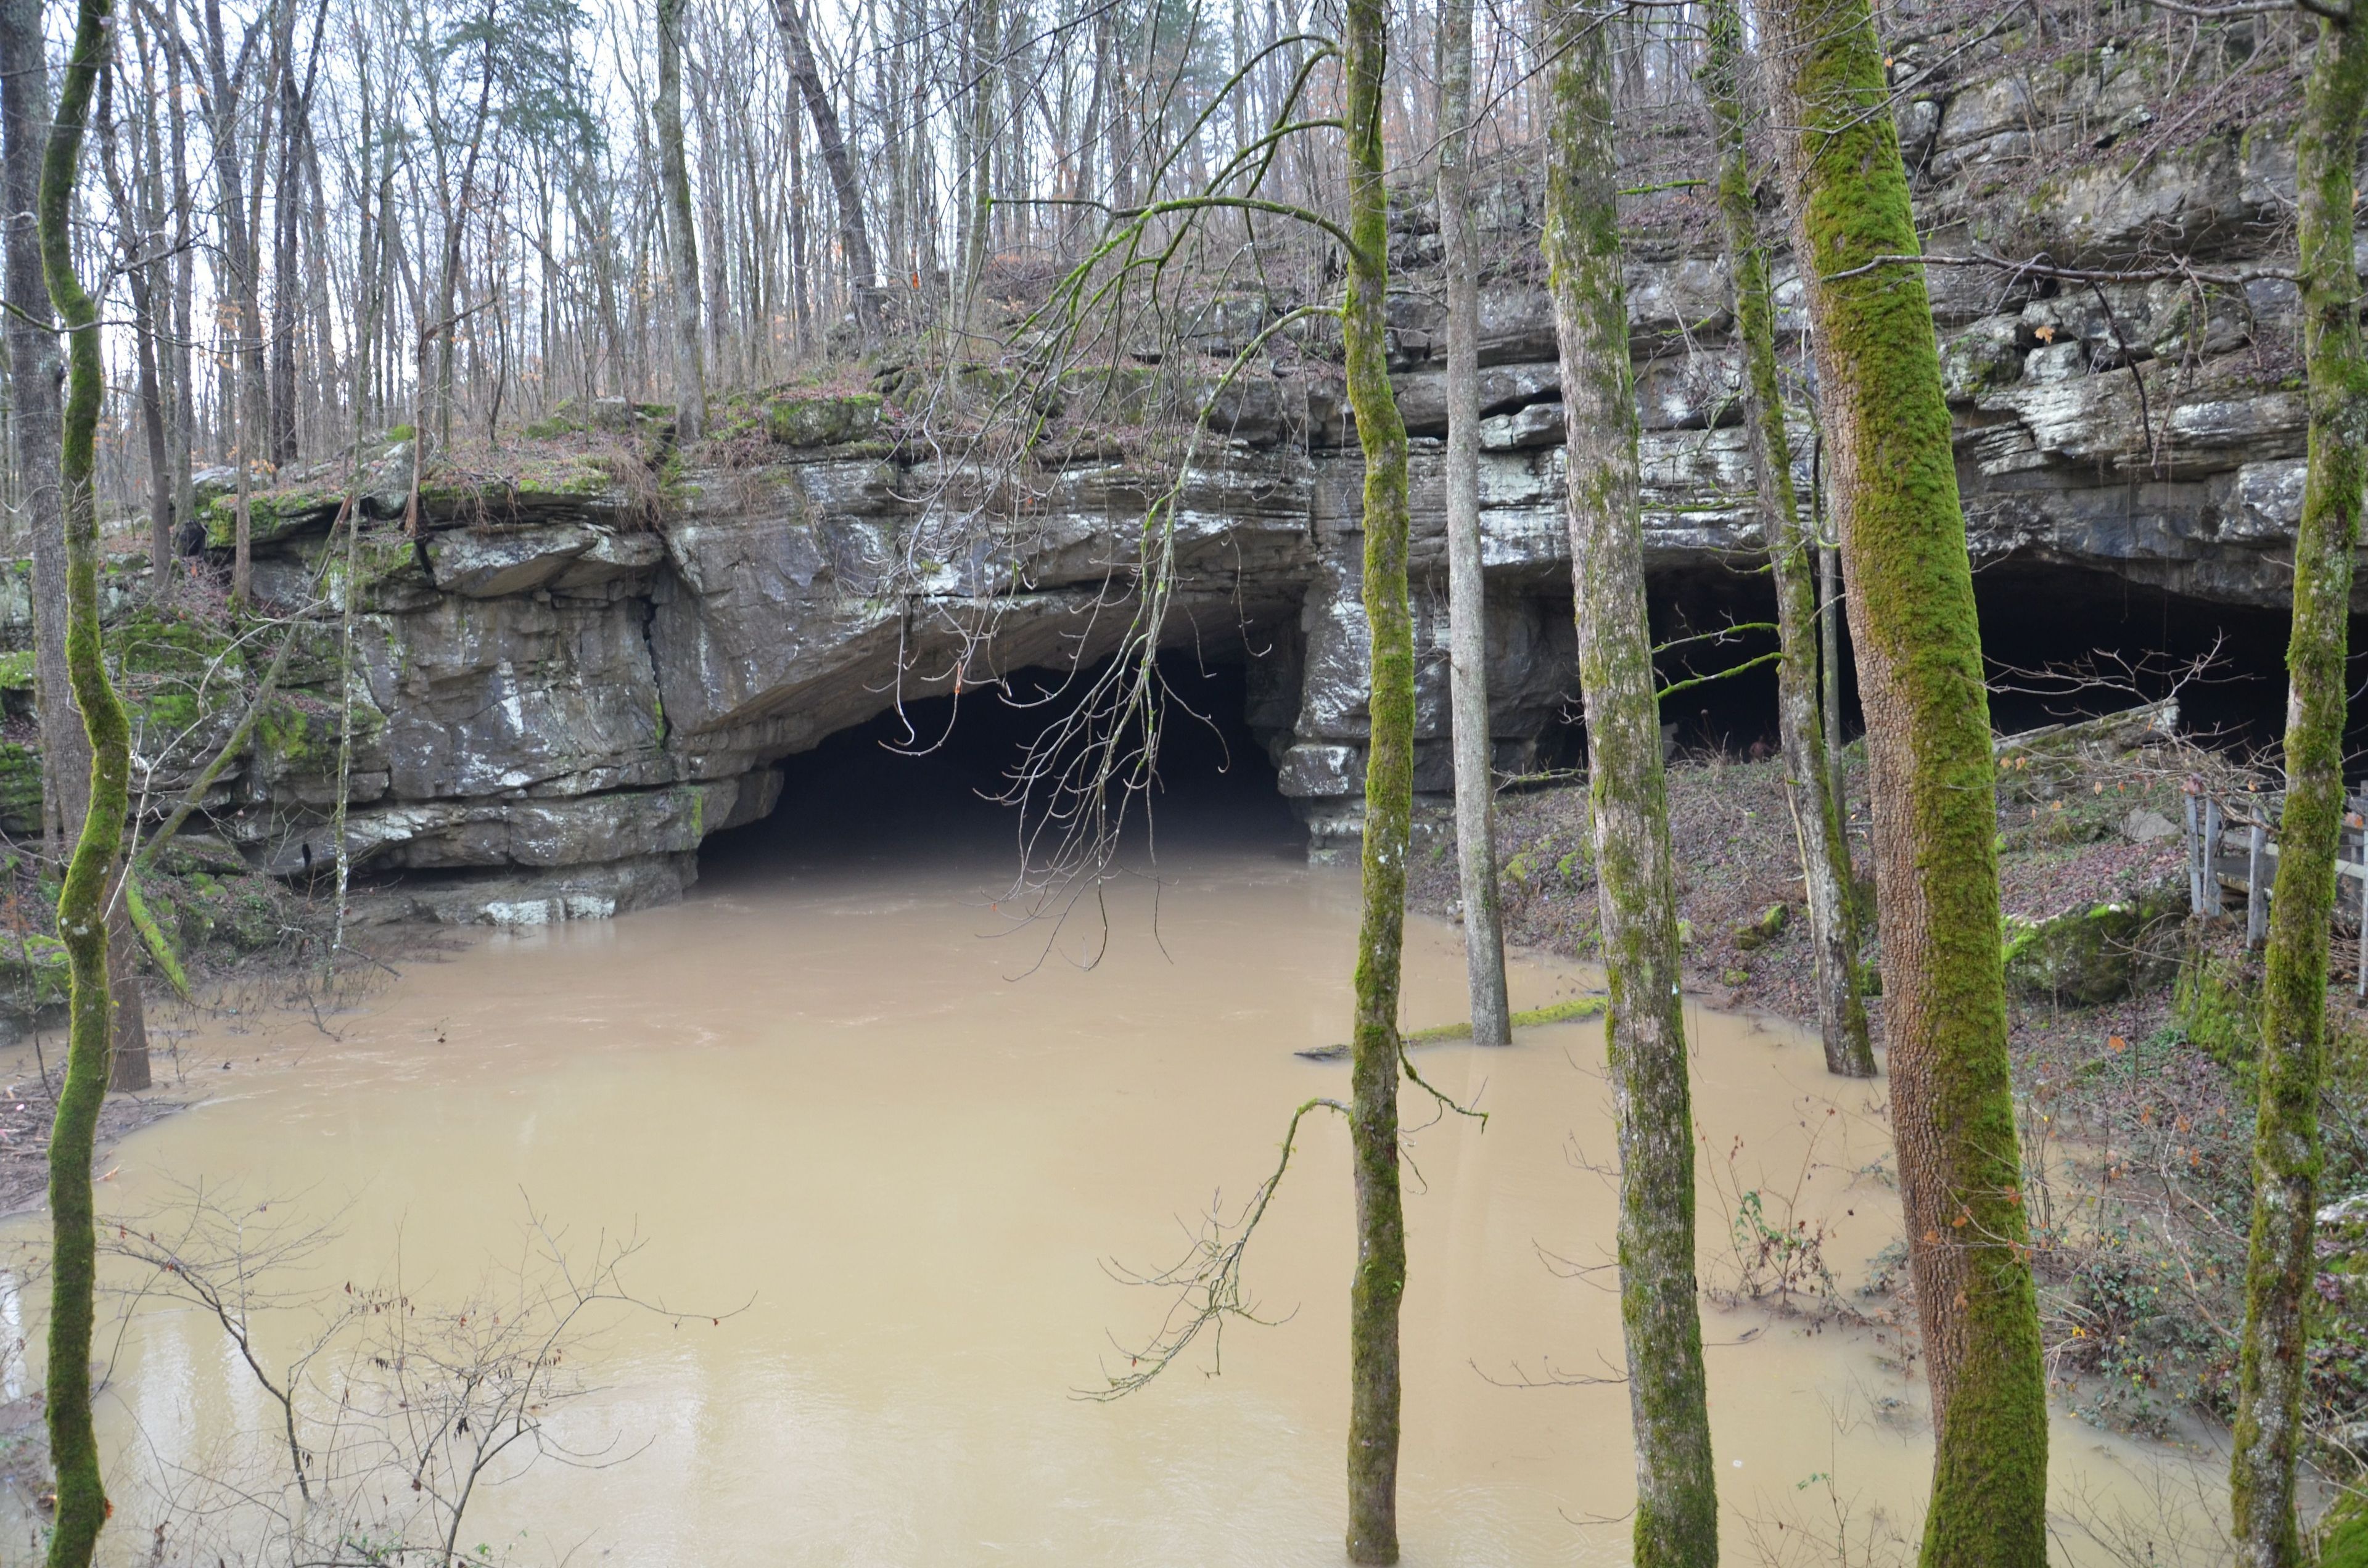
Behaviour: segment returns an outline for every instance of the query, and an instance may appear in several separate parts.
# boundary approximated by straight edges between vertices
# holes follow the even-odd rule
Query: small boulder
[[[0,995],[29,1014],[68,1002],[71,989],[70,964],[64,945],[56,938],[34,934],[9,933],[0,937]]]
[[[2141,845],[2157,841],[2179,832],[2179,827],[2162,813],[2146,808],[2140,808],[2129,812],[2121,824],[2122,835],[2132,843]]]
[[[828,447],[871,438],[879,432],[883,400],[876,393],[837,396],[823,395],[778,399],[767,406],[767,426],[769,437],[777,444],[799,448]]]
[[[1741,950],[1748,951],[1755,949],[1772,940],[1785,929],[1789,917],[1789,906],[1778,902],[1768,906],[1758,918],[1736,927],[1734,936],[1735,946]]]
[[[2096,904],[2091,908],[2038,920],[2019,916],[2009,917],[2003,955],[2007,980],[2011,990],[2072,1006],[2093,1006],[2129,995],[2150,962],[2144,939],[2157,925],[2175,913],[2171,899],[2158,893]]]

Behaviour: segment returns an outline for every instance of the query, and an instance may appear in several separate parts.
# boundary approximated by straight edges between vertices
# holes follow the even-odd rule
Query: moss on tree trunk
[[[1606,1033],[1622,1160],[1617,1247],[1638,1485],[1633,1558],[1639,1568],[1700,1568],[1717,1560],[1717,1509],[1695,1277],[1694,1152],[1683,1028],[1679,943],[1668,834],[1657,697],[1645,597],[1635,407],[1619,234],[1608,7],[1584,0],[1557,0],[1547,18],[1561,54],[1552,74],[1543,241],[1555,315],[1568,433],[1569,524],[1592,821],[1609,996]]]
[[[2296,139],[2300,260],[2309,417],[2304,503],[2295,540],[2284,801],[2271,908],[2260,1015],[2255,1187],[2231,1471],[2232,1517],[2240,1561],[2253,1568],[2283,1568],[2305,1562],[2297,1530],[2295,1491],[2321,1155],[2317,1103],[2325,1083],[2327,971],[2342,812],[2348,614],[2368,456],[2368,363],[2358,322],[2359,290],[2353,265],[2354,162],[2368,103],[2368,21],[2323,21]]]
[[[2046,1407],[2008,1062],[1994,823],[1994,764],[1967,546],[1928,294],[1920,267],[1867,262],[1919,249],[1869,0],[1768,0],[1761,11],[1780,123],[1793,128],[1786,149],[1798,254],[1807,289],[1871,761],[1891,1097],[1910,1255],[1937,1429],[1934,1483],[1922,1551],[1926,1564],[2040,1567],[2045,1556]]]
[[[1386,22],[1382,0],[1347,0],[1345,40],[1349,255],[1343,318],[1348,390],[1364,457],[1362,597],[1371,636],[1370,735],[1362,848],[1362,906],[1355,981],[1351,1117],[1359,1252],[1351,1295],[1351,1405],[1348,1459],[1349,1512],[1346,1551],[1352,1562],[1396,1562],[1395,1485],[1401,1391],[1398,1319],[1406,1264],[1398,1162],[1399,1011],[1406,868],[1411,835],[1415,666],[1407,574],[1410,511],[1406,436],[1388,376],[1386,358],[1387,221],[1383,131]]]
[[[1820,1032],[1828,1071],[1846,1076],[1873,1077],[1875,1071],[1858,959],[1862,937],[1850,886],[1850,848],[1821,721],[1816,557],[1798,506],[1778,369],[1769,254],[1759,239],[1749,156],[1742,21],[1737,0],[1712,0],[1707,16],[1706,84],[1719,150],[1717,192],[1736,314],[1736,333],[1744,353],[1744,392],[1758,506],[1776,593],[1781,652],[1778,669],[1780,730],[1788,801],[1798,841],[1816,971]]]
[[[90,1357],[94,1315],[96,1232],[91,1162],[108,1069],[110,1028],[108,908],[128,803],[129,729],[103,661],[97,603],[98,537],[94,481],[96,431],[104,392],[97,307],[74,272],[70,223],[78,159],[94,87],[107,50],[107,0],[83,0],[40,178],[38,210],[45,281],[67,332],[69,371],[60,470],[67,552],[67,661],[92,753],[89,797],[61,896],[58,923],[71,965],[70,1045],[49,1152],[52,1289],[47,1347],[47,1419],[58,1480],[55,1526],[49,1551],[50,1568],[87,1568],[108,1511],[91,1414]]]

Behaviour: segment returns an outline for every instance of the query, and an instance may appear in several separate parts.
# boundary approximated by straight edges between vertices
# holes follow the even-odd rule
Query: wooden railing
[[[2192,912],[2201,919],[2226,918],[2230,893],[2241,895],[2247,949],[2258,949],[2265,938],[2278,851],[2275,837],[2283,795],[2255,792],[2224,799],[2192,787],[2185,801],[2185,832]],[[2368,796],[2354,799],[2347,810],[2338,853],[2338,903],[2351,898],[2360,916],[2357,994],[2368,998],[2368,832],[2363,832],[2363,819],[2368,819]],[[2347,878],[2357,883],[2356,891],[2344,886]]]

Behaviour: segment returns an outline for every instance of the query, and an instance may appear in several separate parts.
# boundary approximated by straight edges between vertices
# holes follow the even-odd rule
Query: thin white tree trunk
[[[1449,431],[1445,475],[1451,622],[1451,689],[1456,829],[1474,1041],[1482,1045],[1509,1045],[1511,1037],[1496,859],[1486,655],[1486,597],[1478,493],[1478,265],[1470,211],[1470,119],[1473,0],[1447,0],[1441,16],[1440,131],[1438,197],[1447,272]]]

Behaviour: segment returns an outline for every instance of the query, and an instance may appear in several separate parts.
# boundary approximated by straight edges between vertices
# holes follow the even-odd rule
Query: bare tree
[[[860,324],[867,335],[879,330],[878,273],[869,237],[862,196],[835,108],[825,86],[813,52],[808,28],[798,0],[774,0],[775,16],[789,55],[792,77],[811,116],[825,166],[832,184],[838,212],[841,247]]]
[[[1447,280],[1449,430],[1445,477],[1451,613],[1451,696],[1459,869],[1474,1040],[1484,1046],[1511,1043],[1495,846],[1494,778],[1490,746],[1486,582],[1483,571],[1478,472],[1478,258],[1471,215],[1473,0],[1443,0],[1440,17],[1440,143],[1437,191]]]
[[[706,390],[701,333],[700,279],[689,173],[685,155],[681,93],[681,34],[689,0],[658,0],[656,14],[657,54],[656,129],[666,195],[667,252],[674,296],[674,335],[677,438],[686,442],[699,438],[705,427]]]

